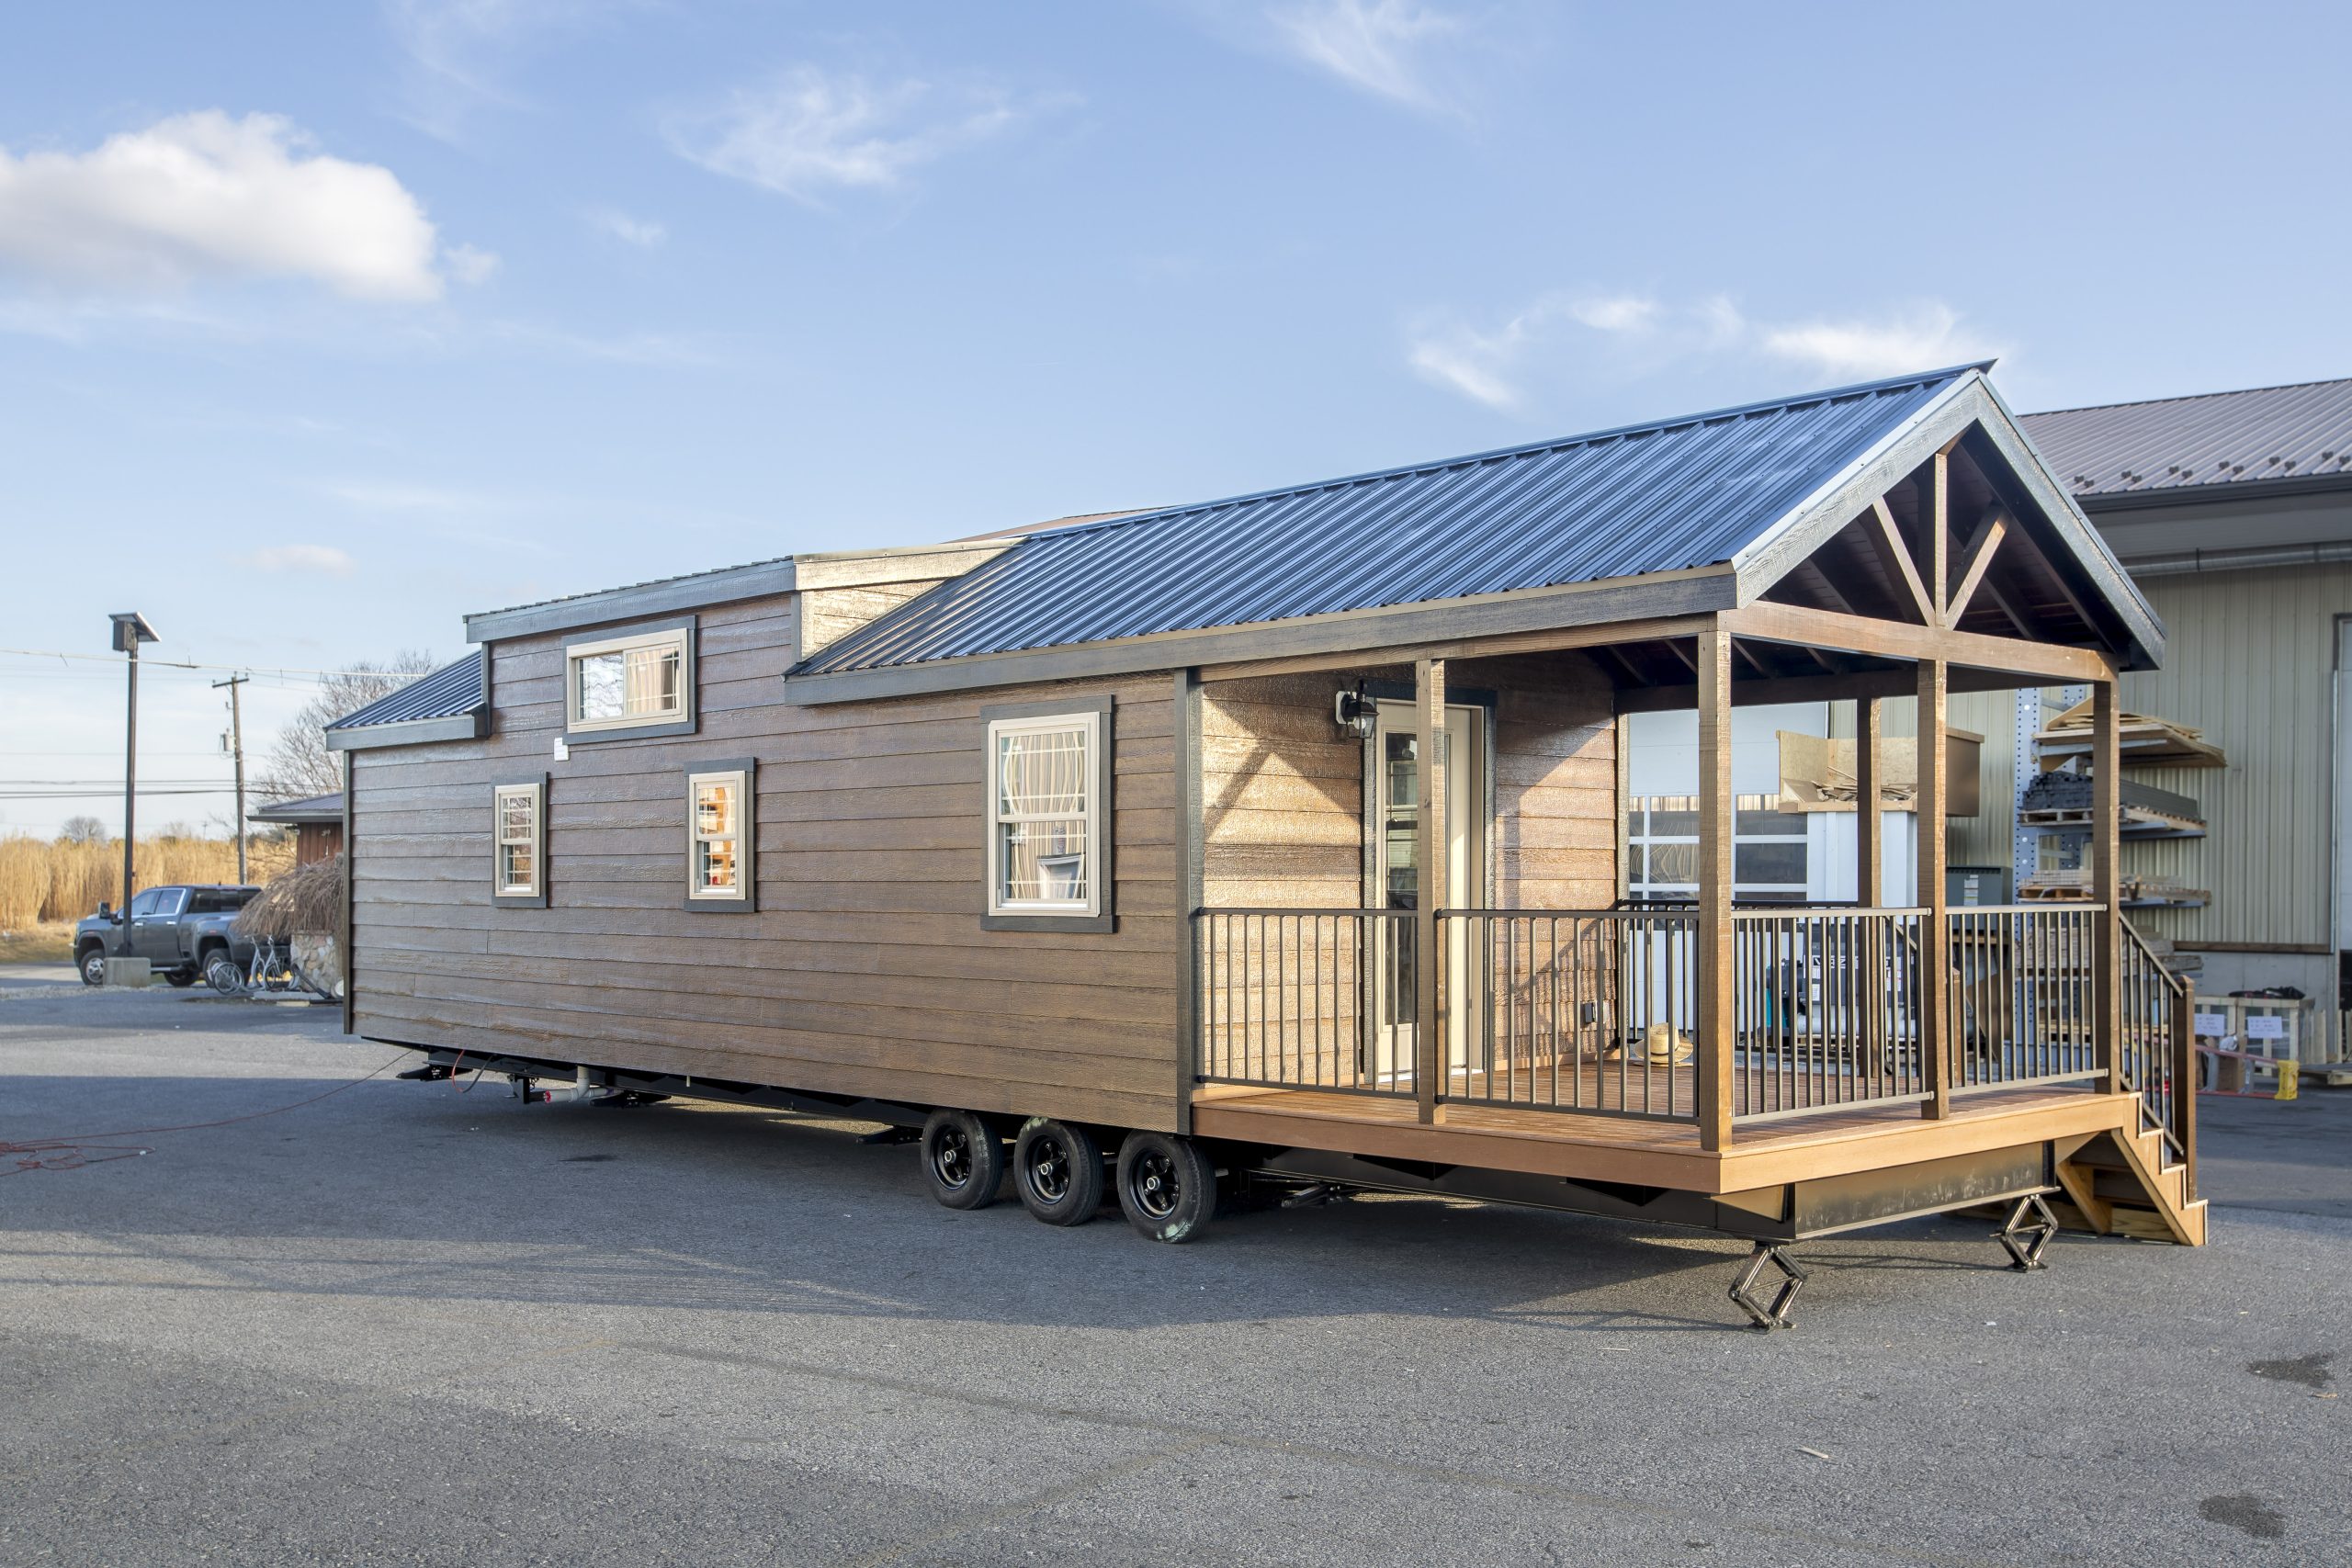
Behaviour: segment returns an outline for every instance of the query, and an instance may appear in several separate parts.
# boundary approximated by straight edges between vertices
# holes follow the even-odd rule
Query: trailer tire
[[[1085,1129],[1048,1119],[1032,1117],[1023,1125],[1015,1142],[1012,1161],[1016,1191],[1030,1215],[1046,1224],[1062,1226],[1083,1224],[1094,1217],[1104,1197],[1103,1158],[1099,1143]]]
[[[976,1210],[993,1202],[1002,1184],[1007,1164],[1002,1142],[980,1117],[968,1111],[941,1109],[932,1111],[923,1127],[921,1139],[922,1168],[933,1195],[943,1206],[958,1210]]]
[[[1136,1132],[1127,1134],[1119,1150],[1114,1185],[1122,1209],[1133,1228],[1148,1239],[1173,1244],[1193,1240],[1215,1216],[1217,1196],[1217,1177],[1215,1166],[1199,1144],[1189,1138],[1154,1132]]]

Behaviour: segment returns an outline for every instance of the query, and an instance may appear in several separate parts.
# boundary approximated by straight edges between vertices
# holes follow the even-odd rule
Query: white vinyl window
[[[993,720],[987,727],[990,771],[989,840],[989,910],[990,914],[1092,917],[1103,910],[1100,880],[1102,802],[1098,797],[1102,715],[1091,713]]]
[[[498,897],[537,898],[543,889],[544,858],[542,826],[543,786],[537,783],[496,786],[494,793],[495,849],[493,891]]]
[[[688,628],[681,626],[567,647],[567,728],[573,733],[680,724],[692,719],[691,665]]]
[[[688,898],[694,902],[740,903],[747,899],[752,884],[751,778],[747,768],[693,773],[688,775]]]

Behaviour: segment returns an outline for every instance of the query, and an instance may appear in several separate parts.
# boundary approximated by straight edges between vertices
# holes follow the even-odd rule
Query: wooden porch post
[[[1415,1087],[1419,1122],[1438,1122],[1440,1085],[1451,1061],[1444,1041],[1446,1016],[1440,987],[1444,972],[1437,912],[1448,890],[1446,773],[1442,752],[1446,738],[1446,666],[1443,659],[1420,659],[1416,665],[1415,717],[1419,798],[1417,823],[1417,874],[1415,982],[1418,1003],[1415,1033]]]
[[[1699,853],[1695,955],[1696,1110],[1702,1150],[1720,1150],[1732,1141],[1736,976],[1732,913],[1735,796],[1732,773],[1731,637],[1717,624],[1697,635],[1699,792]]]
[[[1178,966],[1176,1132],[1189,1136],[1200,1066],[1201,947],[1204,940],[1196,914],[1204,902],[1204,867],[1200,747],[1202,697],[1198,670],[1177,671],[1173,678],[1176,785],[1175,825],[1180,955]]]
[[[2092,828],[2087,850],[2092,858],[2090,897],[2104,908],[2095,927],[2093,1034],[2096,1061],[2105,1092],[2120,1093],[2124,1088],[2119,1046],[2121,1026],[2120,968],[2121,956],[2120,892],[2120,746],[2116,682],[2110,679],[2093,682],[2092,788]]]
[[[1940,659],[1917,663],[1917,778],[1916,797],[1917,904],[1924,909],[1920,947],[1919,1010],[1923,1070],[1928,1096],[1922,1115],[1936,1120],[1950,1115],[1953,1058],[1951,1006],[1951,961],[1948,920],[1946,802],[1948,768],[1947,705],[1949,668]]]
[[[1857,903],[1863,908],[1879,907],[1883,901],[1883,819],[1878,805],[1882,775],[1880,742],[1882,726],[1880,698],[1860,698],[1856,700],[1857,860]]]

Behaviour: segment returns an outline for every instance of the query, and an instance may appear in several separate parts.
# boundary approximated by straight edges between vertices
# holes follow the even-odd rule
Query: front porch
[[[2159,1225],[2177,1241],[2203,1239],[2196,1196],[2191,997],[2119,917],[2115,639],[2065,552],[2004,490],[1995,452],[1958,439],[1855,496],[1844,526],[1780,542],[1770,581],[1744,603],[1373,651],[1201,668],[1186,674],[1189,792],[1188,1125],[1202,1135],[1351,1160],[1347,1179],[1438,1190],[1466,1168],[1587,1184],[1588,1209],[1617,1189],[1651,1188],[1798,1222],[1804,1183],[1877,1181],[1879,1197],[1849,1209],[1883,1218],[2025,1181],[2024,1150],[2070,1218],[2099,1230]],[[2087,685],[2094,700],[2088,901],[1954,908],[1945,887],[1951,692]],[[1756,892],[1747,863],[1759,803],[1734,791],[1734,708],[1797,702],[1841,705],[1855,751],[1851,850],[1850,898]],[[1628,871],[1625,716],[1680,709],[1697,717],[1690,861],[1670,878]],[[1888,700],[1916,703],[1916,794],[1889,797]],[[1919,825],[1906,879],[1887,825],[1907,805]],[[1957,505],[1976,520],[1964,539],[1951,532]]]

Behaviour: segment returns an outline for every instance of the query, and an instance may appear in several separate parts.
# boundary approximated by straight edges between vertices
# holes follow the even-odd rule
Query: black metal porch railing
[[[2188,1196],[2194,1199],[2193,1137],[2194,1100],[2199,1070],[2194,1047],[2193,986],[2167,971],[2128,921],[2120,921],[2120,962],[2119,982],[2120,1032],[2116,1047],[2121,1081],[2139,1098],[2143,1127],[2162,1132],[2169,1160],[2191,1163]]]
[[[2101,1073],[2096,1030],[2098,935],[2105,907],[2086,902],[1951,909],[1948,916],[1948,942],[1952,971],[1950,1080],[1953,1093],[2091,1080]]]
[[[1921,908],[1736,909],[1733,919],[1736,1049],[1732,1094],[1734,1121],[1757,1121],[1876,1102],[1922,1100],[1928,1094],[1919,1024]]]
[[[1415,913],[1408,910],[1247,908],[1200,910],[1194,919],[1199,983],[1197,1077],[1206,1082],[1373,1094],[1412,1099],[1416,1089],[1412,1025],[1418,1008]]]
[[[1679,1121],[1696,1119],[1695,917],[1688,912],[1625,908],[1602,911],[1446,910],[1439,917],[1450,977],[1462,999],[1461,1018],[1449,1021],[1447,1099],[1482,1104]]]

